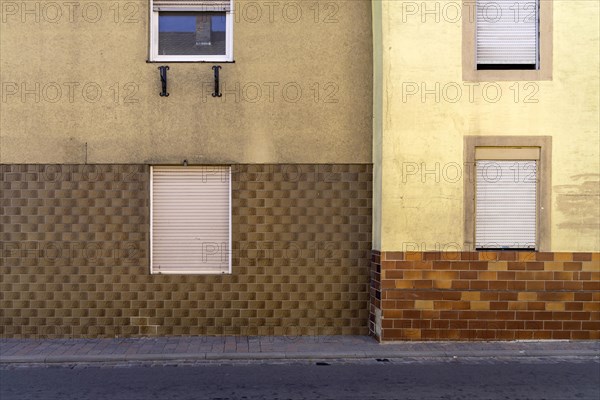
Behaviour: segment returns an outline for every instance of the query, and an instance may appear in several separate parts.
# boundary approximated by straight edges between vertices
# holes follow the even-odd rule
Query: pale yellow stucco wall
[[[375,56],[375,67],[381,70],[382,78],[375,82],[375,94],[381,89],[381,106],[374,108],[375,119],[381,121],[382,129],[374,132],[374,147],[381,146],[382,162],[378,165],[382,178],[381,223],[373,228],[381,238],[379,250],[455,250],[464,244],[464,216],[463,179],[456,179],[456,167],[463,164],[463,141],[465,135],[503,135],[552,136],[552,176],[551,251],[600,251],[599,214],[600,149],[599,126],[599,3],[590,1],[554,1],[553,60],[553,80],[536,82],[491,82],[484,93],[485,81],[473,87],[473,99],[469,98],[470,87],[462,79],[461,52],[462,35],[461,22],[446,2],[427,2],[428,15],[422,2],[382,1],[382,19],[374,18],[374,30],[381,26],[383,54]],[[456,87],[462,88],[462,96],[457,99]],[[502,94],[496,99],[495,88],[501,88]],[[422,97],[424,88],[433,92]]]
[[[148,0],[79,0],[72,2],[0,0],[0,43],[0,163],[180,163],[185,158],[191,163],[370,163],[372,126],[372,64],[371,5],[369,0],[352,1],[268,2],[235,1],[234,64],[222,63],[221,78],[228,90],[221,99],[212,98],[213,72],[209,63],[147,63],[148,45]],[[169,65],[169,98],[161,98],[158,65]]]

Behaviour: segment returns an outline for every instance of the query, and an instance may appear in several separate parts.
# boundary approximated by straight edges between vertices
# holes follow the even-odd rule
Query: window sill
[[[550,68],[546,68],[537,70],[475,70],[471,65],[466,68],[463,68],[463,81],[477,82],[496,81],[552,81],[552,73]]]
[[[189,271],[168,271],[156,272],[152,271],[149,275],[196,275],[211,276],[215,276],[232,275],[232,272],[207,271],[206,272],[196,271],[191,272]]]
[[[146,60],[146,63],[163,64],[173,64],[178,63],[176,64],[187,63],[200,63],[207,64],[205,63],[214,64],[226,64],[235,63],[235,60],[223,61],[189,61],[175,60],[177,61],[171,60]]]

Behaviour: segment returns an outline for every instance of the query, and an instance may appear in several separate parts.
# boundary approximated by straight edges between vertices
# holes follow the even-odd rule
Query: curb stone
[[[78,363],[125,362],[146,361],[195,361],[212,360],[304,360],[327,359],[365,359],[386,358],[390,359],[413,358],[448,358],[461,357],[480,358],[503,357],[523,358],[534,357],[600,357],[597,351],[587,349],[585,350],[485,350],[477,351],[469,350],[447,351],[406,351],[346,352],[286,352],[208,353],[130,354],[84,355],[30,356],[0,356],[0,364],[45,364]]]

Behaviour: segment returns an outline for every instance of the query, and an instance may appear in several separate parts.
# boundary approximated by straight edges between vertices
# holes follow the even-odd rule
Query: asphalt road
[[[43,367],[25,367],[5,366],[0,369],[0,399],[86,400],[99,399],[120,400],[179,399],[345,399],[535,399],[600,399],[600,363],[598,359],[492,360],[424,360],[378,362],[374,361],[358,362],[328,361],[329,366],[306,362],[271,364],[249,363],[238,364],[154,365],[86,365]]]

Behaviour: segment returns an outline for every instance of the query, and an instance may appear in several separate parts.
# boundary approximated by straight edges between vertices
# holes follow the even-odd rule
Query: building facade
[[[598,339],[600,328],[600,260],[599,145],[598,4],[589,2],[525,1],[480,1],[474,2],[373,2],[374,58],[374,202],[370,332],[383,340]]]
[[[371,6],[368,1],[259,2],[144,0],[137,1],[15,2],[3,0],[0,45],[2,89],[0,153],[1,171],[0,328],[4,337],[103,337],[147,335],[299,335],[367,334],[372,191],[371,140],[372,59]]]
[[[472,2],[350,1],[331,0],[266,2],[215,0],[168,0],[29,2],[0,0],[0,334],[4,337],[102,337],[176,335],[373,335],[380,340],[598,339],[600,328],[600,217],[598,3],[582,1],[563,3],[549,0],[477,0]]]

